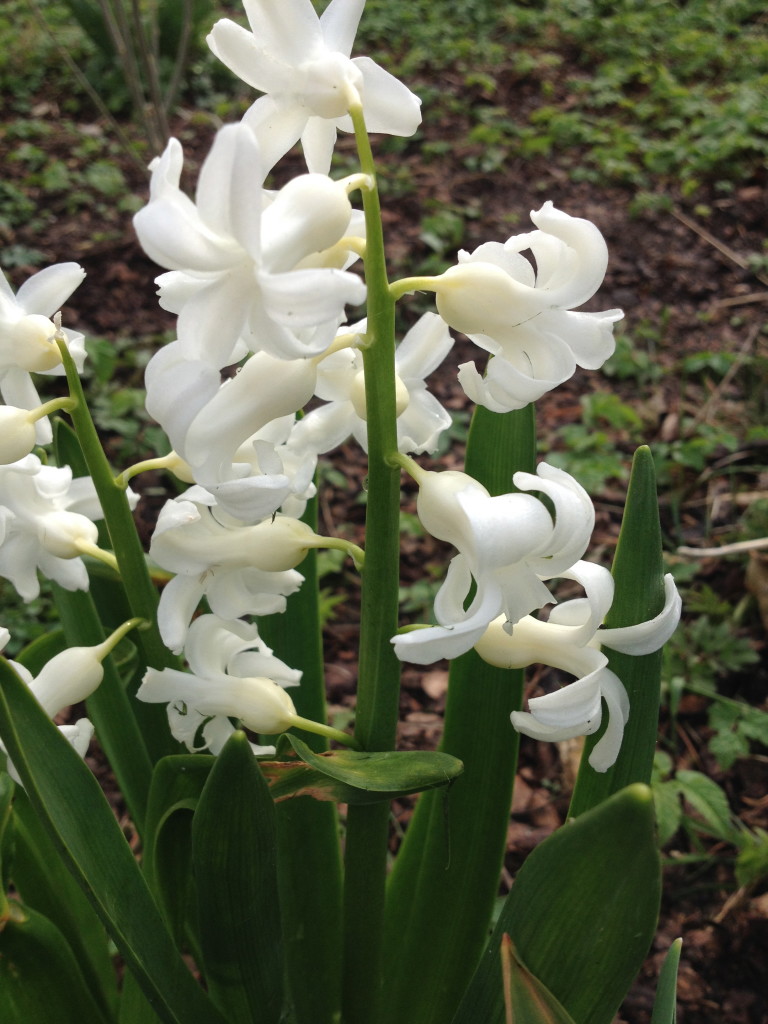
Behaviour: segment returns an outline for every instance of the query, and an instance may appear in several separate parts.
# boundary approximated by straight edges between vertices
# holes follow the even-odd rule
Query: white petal
[[[272,273],[291,270],[307,256],[332,247],[345,234],[352,212],[348,197],[343,187],[323,174],[306,174],[293,179],[278,192],[274,200],[264,212],[261,219],[262,265],[264,270]]]
[[[358,57],[352,61],[363,74],[363,104],[366,126],[369,132],[379,132],[398,136],[409,137],[413,135],[421,123],[421,100],[402,83],[368,57]]]
[[[219,467],[231,464],[238,447],[253,434],[274,419],[301,409],[313,396],[316,372],[310,360],[279,360],[265,353],[259,353],[248,360],[237,375],[222,385],[189,426],[185,442],[184,456],[193,468],[205,467],[203,479],[219,480]]]
[[[554,255],[553,247],[537,248],[535,241],[532,246],[537,262],[537,287],[548,292],[548,303],[549,307],[572,308],[581,305],[596,292],[604,278],[608,261],[608,250],[602,235],[597,227],[588,220],[571,216],[555,208],[551,201],[547,201],[539,211],[531,211],[531,219],[541,231],[554,236],[564,244],[563,250],[557,254],[555,260],[547,260],[546,255]]]
[[[605,669],[602,682],[602,696],[606,703],[609,715],[605,732],[591,752],[589,762],[595,771],[602,773],[614,764],[619,753],[625,724],[629,716],[629,702],[623,685],[613,673]]]
[[[263,169],[271,169],[296,143],[301,137],[309,118],[309,112],[305,106],[290,98],[277,99],[269,94],[258,99],[245,114],[243,120],[254,133],[259,143]],[[322,168],[311,168],[322,172]]]
[[[34,274],[23,283],[17,292],[16,301],[26,314],[38,314],[50,317],[61,308],[84,279],[85,271],[77,263],[69,262],[48,267]]]
[[[218,235],[234,237],[253,259],[258,259],[262,200],[261,188],[265,175],[258,144],[254,134],[245,124],[228,125],[218,131],[211,149],[201,168],[196,191],[196,205],[202,221]]]
[[[312,327],[335,320],[337,324],[343,319],[343,307],[347,304],[357,305],[365,301],[366,289],[360,278],[350,272],[331,269],[316,270],[297,270],[289,273],[260,275],[265,309],[279,323],[294,330],[307,327]],[[314,352],[304,354],[320,354]]]
[[[569,728],[581,722],[591,722],[600,718],[601,680],[602,668],[567,685],[555,691],[529,700],[529,709],[531,714],[544,725],[560,728]]]
[[[278,5],[272,0],[244,0],[244,5],[250,26],[256,38],[264,49],[286,63],[297,64],[314,54],[315,50],[322,47],[323,41],[319,19],[310,0],[282,0]]]
[[[233,619],[248,614],[259,616],[284,612],[286,605],[286,597],[298,590],[304,578],[295,569],[278,573],[266,572],[253,568],[214,569],[206,581],[207,598],[212,611],[224,618]]]
[[[536,328],[544,333],[550,329],[553,337],[562,338],[572,352],[577,364],[587,369],[599,369],[615,350],[615,341],[613,335],[613,324],[623,318],[623,312],[617,308],[599,313],[588,313],[568,311],[554,311],[544,312],[536,319]]]
[[[399,375],[406,383],[411,379],[423,380],[439,366],[450,350],[453,344],[453,339],[444,321],[437,314],[428,312],[424,314],[406,334],[396,349],[396,368]]]
[[[662,647],[671,637],[678,625],[681,612],[682,602],[671,573],[664,576],[665,604],[661,612],[650,620],[632,626],[598,630],[595,638],[597,642],[612,649],[626,654],[643,655],[651,653]]]
[[[203,587],[198,577],[180,575],[173,578],[162,590],[157,614],[159,630],[164,643],[174,654],[179,654],[183,649],[189,624],[203,594]]]
[[[336,448],[350,436],[358,420],[350,402],[334,402],[312,410],[295,424],[291,439],[291,444],[301,449],[307,449],[321,454]]]
[[[437,448],[441,433],[452,425],[452,417],[434,397],[425,390],[410,393],[409,407],[397,418],[398,450],[405,453],[431,453]]]
[[[331,0],[320,18],[320,25],[324,42],[327,47],[349,57],[366,0]]]
[[[572,567],[583,555],[594,527],[594,508],[588,494],[575,479],[565,472],[542,462],[537,468],[537,475],[517,472],[513,478],[514,484],[522,490],[540,490],[549,496],[555,507],[555,524],[552,536],[542,557],[527,559],[528,565],[544,578],[551,578]]]
[[[180,312],[177,325],[178,337],[186,355],[192,359],[203,359],[219,369],[235,361],[239,340],[246,326],[249,304],[258,304],[261,300],[258,284],[250,265],[246,264],[227,273],[221,274],[209,284],[198,289],[184,305]]]
[[[263,92],[283,92],[290,91],[294,66],[299,60],[285,57],[266,45],[263,37],[258,39],[250,32],[228,19],[222,19],[216,22],[206,40],[211,51],[238,77],[249,85]]]
[[[308,170],[313,173],[326,174],[330,171],[333,151],[337,140],[337,126],[332,120],[314,115],[308,118],[301,132],[301,142]]]

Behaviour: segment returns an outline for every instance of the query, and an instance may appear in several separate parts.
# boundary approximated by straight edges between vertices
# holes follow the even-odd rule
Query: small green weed
[[[688,860],[711,862],[711,854],[699,837],[704,836],[726,843],[736,848],[734,871],[737,884],[742,887],[751,888],[768,877],[768,834],[762,829],[749,830],[732,812],[725,792],[715,781],[700,772],[692,770],[674,770],[672,760],[666,753],[657,752],[654,761],[652,786],[659,836],[659,846],[664,847],[682,828],[695,852]]]

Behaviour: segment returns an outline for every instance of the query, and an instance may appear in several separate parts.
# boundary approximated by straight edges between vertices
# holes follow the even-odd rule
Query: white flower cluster
[[[286,687],[297,685],[300,675],[276,659],[244,617],[280,613],[303,580],[297,568],[310,548],[344,544],[318,535],[301,521],[319,456],[351,438],[368,447],[364,351],[369,342],[366,319],[347,325],[347,307],[363,304],[367,288],[354,266],[366,248],[364,217],[350,202],[350,193],[373,186],[366,173],[335,180],[328,175],[337,130],[349,131],[360,109],[370,131],[411,136],[420,124],[420,100],[370,59],[350,57],[364,0],[331,0],[320,18],[309,0],[244,0],[251,32],[226,19],[215,24],[208,41],[216,56],[262,94],[239,124],[221,128],[200,171],[194,202],[180,189],[183,149],[175,138],[151,165],[150,199],[134,220],[144,251],[167,271],[158,278],[160,305],[177,315],[177,338],[153,356],[146,371],[147,409],[168,434],[173,450],[163,461],[190,488],[163,508],[149,550],[155,563],[173,575],[160,598],[159,627],[167,647],[186,656],[190,672],[149,670],[139,699],[168,704],[172,733],[191,749],[221,749],[236,717],[256,732],[277,733],[296,719]],[[393,637],[396,655],[422,665],[475,648],[495,665],[526,665],[536,660],[573,673],[579,682],[530,702],[530,713],[512,713],[518,730],[549,739],[594,732],[605,700],[611,725],[593,755],[593,767],[604,771],[616,756],[628,710],[624,688],[608,666],[599,644],[634,652],[660,647],[678,620],[679,600],[670,583],[663,614],[626,632],[599,629],[613,597],[609,573],[582,560],[595,520],[589,496],[568,474],[543,463],[535,474],[516,473],[515,492],[495,497],[464,472],[425,472],[408,456],[433,452],[451,419],[424,383],[453,345],[450,329],[462,332],[490,356],[482,374],[473,362],[459,367],[459,379],[468,397],[498,413],[521,408],[572,375],[577,365],[596,369],[611,354],[618,311],[575,312],[601,286],[608,252],[597,226],[546,204],[531,216],[536,230],[482,245],[438,277],[409,279],[392,286],[393,295],[421,289],[435,292],[437,313],[425,313],[400,341],[394,361],[398,452],[419,484],[418,515],[427,531],[457,548],[434,606],[437,625]],[[68,588],[88,585],[80,554],[95,543],[93,495],[77,494],[66,471],[42,466],[31,448],[51,439],[29,372],[57,372],[61,366],[52,316],[83,276],[74,263],[36,274],[15,296],[3,280],[0,290],[0,389],[8,405],[0,414],[9,465],[0,467],[0,570],[28,600],[37,593],[36,568]],[[308,170],[275,191],[264,185],[276,162],[300,139]],[[560,576],[581,582],[587,597],[558,606],[545,623],[530,614],[553,601],[546,582]],[[81,359],[82,337],[68,336],[70,350]],[[194,617],[203,598],[211,613]]]

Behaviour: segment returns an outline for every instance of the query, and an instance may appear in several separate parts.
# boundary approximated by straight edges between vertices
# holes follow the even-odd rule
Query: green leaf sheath
[[[464,762],[464,772],[447,793],[429,792],[421,796],[395,864],[388,888],[385,934],[386,1006],[382,1020],[388,1024],[444,1024],[452,1015],[485,945],[504,853],[519,739],[508,716],[522,705],[523,672],[493,668],[471,650],[451,664],[442,749]],[[532,406],[518,412],[499,415],[482,408],[475,409],[467,451],[467,470],[495,495],[511,491],[514,471],[535,469],[535,426]]]
[[[661,888],[660,858],[656,847],[652,796],[649,787],[635,783],[583,815],[567,823],[534,850],[523,865],[508,896],[490,942],[452,1024],[504,1024],[504,1003],[498,951],[504,934],[509,935],[526,967],[579,1024],[610,1024],[650,946],[657,922]]]
[[[95,777],[52,722],[6,660],[0,658],[0,736],[24,784],[29,801],[65,864],[83,888],[159,1018],[169,1024],[221,1024],[220,1015],[192,977],[174,945],[130,848]]]
[[[604,624],[609,627],[629,626],[655,617],[664,607],[663,561],[655,474],[652,456],[648,447],[640,447],[635,454],[626,505],[612,571],[615,583],[614,602]],[[640,657],[607,651],[610,666],[625,686],[630,701],[630,712],[619,755],[614,765],[603,773],[598,773],[586,762],[589,754],[602,734],[601,730],[587,739],[569,812],[570,817],[579,815],[624,787],[635,782],[650,783],[657,735],[660,697],[661,651]]]
[[[244,732],[234,732],[216,759],[200,797],[192,824],[192,860],[197,894],[202,966],[210,996],[231,1024],[278,1024],[283,1010],[283,954],[277,872],[277,843],[274,804]]]

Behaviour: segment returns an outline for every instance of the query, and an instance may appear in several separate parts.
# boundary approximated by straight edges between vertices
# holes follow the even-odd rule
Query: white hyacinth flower
[[[214,54],[247,84],[266,94],[257,101],[245,117],[261,141],[267,163],[271,166],[300,139],[309,170],[327,174],[338,129],[351,132],[350,105],[362,104],[368,131],[411,137],[421,122],[420,100],[393,76],[366,57],[349,58],[365,0],[332,0],[319,19],[310,0],[243,0],[251,32],[226,19],[219,20],[206,40]]]
[[[589,762],[597,772],[605,772],[617,759],[630,708],[626,692],[619,678],[608,667],[608,658],[600,649],[601,645],[630,654],[646,654],[659,649],[670,638],[680,619],[681,601],[670,573],[665,578],[665,604],[661,612],[651,620],[618,630],[601,628],[601,624],[613,601],[614,586],[610,571],[592,563],[580,561],[561,577],[576,580],[584,587],[587,596],[556,604],[546,622],[527,614],[509,629],[503,615],[492,622],[475,646],[477,653],[487,662],[500,668],[521,668],[534,664],[544,664],[576,676],[576,681],[548,694],[530,699],[528,712],[512,711],[511,722],[518,731],[539,740],[558,741],[595,733],[601,727],[604,701],[609,716],[606,731],[590,753]]]
[[[445,323],[434,313],[426,313],[407,333],[396,349],[395,360],[398,450],[405,453],[433,452],[438,445],[440,434],[451,425],[451,416],[427,390],[424,378],[434,371],[446,356],[453,342]],[[316,393],[326,404],[310,411],[296,425],[291,438],[292,445],[323,453],[339,446],[351,435],[367,452],[367,430],[365,384],[362,353],[357,348],[344,348],[323,359],[318,366]],[[346,333],[365,335],[367,322],[363,320],[344,329]]]
[[[0,393],[7,405],[29,410],[37,409],[41,401],[30,374],[37,373],[60,375],[63,371],[59,349],[54,339],[57,329],[52,318],[84,279],[85,271],[77,264],[72,262],[51,266],[35,273],[14,294],[4,274],[0,271]],[[85,354],[83,335],[63,328],[63,334],[78,370],[82,370]],[[49,444],[52,438],[50,423],[46,417],[34,424],[37,444]]]
[[[178,456],[183,459],[191,478],[208,490],[231,515],[246,522],[255,522],[273,514],[291,494],[308,490],[315,463],[304,473],[306,460],[296,460],[296,471],[303,470],[298,484],[285,473],[287,462],[270,458],[267,440],[260,448],[263,464],[259,473],[255,472],[256,451],[244,452],[242,447],[255,441],[274,421],[282,422],[304,406],[313,395],[318,370],[312,360],[280,360],[262,352],[250,357],[235,376],[221,383],[219,371],[204,360],[187,360],[181,342],[175,341],[159,350],[148,364],[145,376],[147,391],[146,404],[148,412],[161,424]]]
[[[25,601],[35,600],[40,591],[37,570],[67,590],[88,589],[87,572],[81,558],[81,545],[96,545],[98,532],[93,520],[103,517],[91,478],[73,479],[69,467],[44,466],[35,455],[29,455],[14,464],[0,466],[0,575],[10,581]]]
[[[302,262],[336,246],[348,233],[352,212],[345,185],[320,174],[300,175],[271,197],[261,187],[263,176],[259,146],[251,129],[241,124],[221,128],[201,170],[194,203],[178,188],[184,155],[177,139],[170,140],[163,155],[151,163],[150,202],[133,217],[141,246],[153,260],[173,272],[159,277],[161,306],[179,315],[178,334],[188,358],[204,360],[219,369],[241,359],[244,349],[266,351],[279,358],[290,359],[316,355],[325,350],[344,319],[344,305],[363,302],[367,290],[358,276],[334,267],[302,266]]]
[[[607,246],[598,228],[589,221],[567,215],[548,202],[530,216],[538,230],[511,237],[506,243],[486,242],[471,253],[461,250],[458,263],[432,282],[438,311],[449,325],[492,354],[484,378],[472,362],[460,365],[459,380],[470,399],[498,413],[521,408],[571,377],[577,366],[598,369],[614,351],[613,324],[624,315],[618,308],[599,313],[574,312],[574,308],[589,300],[602,283],[608,260]],[[522,254],[531,251],[533,262]]]
[[[543,580],[563,575],[583,556],[594,525],[594,509],[587,493],[570,475],[543,462],[535,474],[517,472],[512,479],[519,491],[543,491],[554,505],[554,519],[542,501],[529,493],[513,493],[492,497],[484,487],[467,474],[450,471],[440,473],[418,472],[417,514],[428,533],[457,547],[459,552],[450,562],[447,576],[435,599],[434,612],[438,625],[395,636],[392,641],[398,658],[418,664],[428,664],[443,657],[454,658],[468,650],[480,639],[489,623],[502,613],[508,628],[531,611],[551,602],[551,595]],[[468,609],[463,608],[474,581],[477,591]]]
[[[259,637],[256,625],[240,621],[225,621],[214,615],[203,615],[196,619],[189,628],[185,651],[190,673],[168,668],[162,670],[148,669],[137,693],[138,700],[154,703],[167,703],[171,733],[191,751],[206,749],[217,754],[234,730],[230,718],[239,719],[243,727],[258,733],[270,734],[284,732],[297,719],[293,702],[284,688],[298,685],[302,673],[292,669],[276,658]],[[252,745],[256,754],[274,753],[274,747]]]

